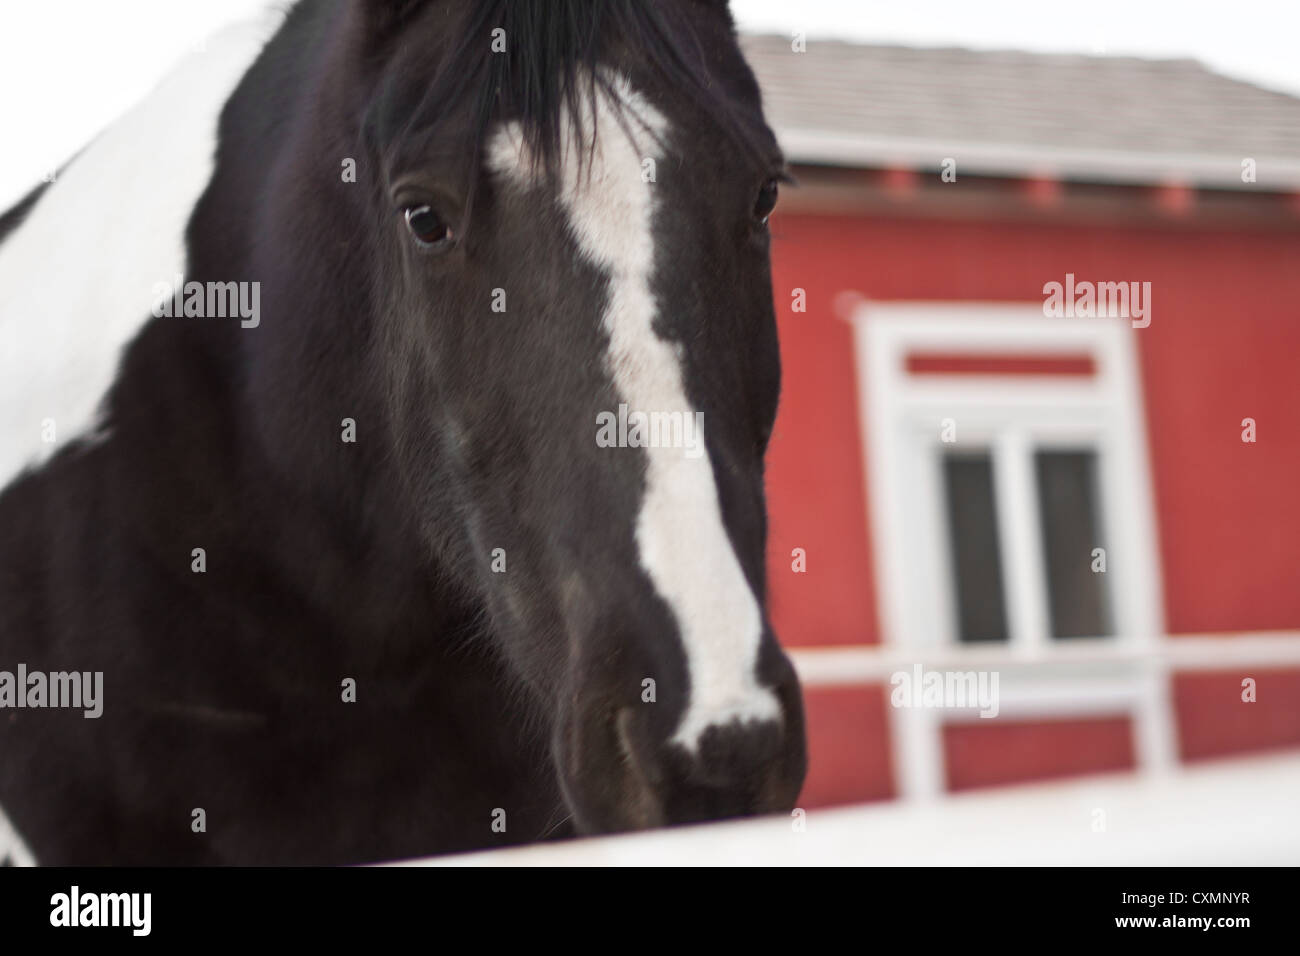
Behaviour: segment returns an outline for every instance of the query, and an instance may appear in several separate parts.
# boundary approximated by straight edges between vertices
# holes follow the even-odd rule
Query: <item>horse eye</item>
[[[774,178],[767,181],[761,189],[755,203],[753,214],[754,218],[762,225],[766,225],[777,204],[779,190],[778,181]]]
[[[407,227],[418,243],[424,246],[434,246],[450,240],[452,236],[451,230],[436,212],[428,205],[407,207],[404,214]]]

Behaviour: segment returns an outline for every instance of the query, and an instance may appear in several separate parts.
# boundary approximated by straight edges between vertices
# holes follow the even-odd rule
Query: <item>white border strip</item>
[[[980,670],[1085,665],[1154,661],[1174,671],[1209,671],[1248,668],[1283,669],[1300,667],[1300,631],[1256,632],[1239,636],[1211,635],[1166,636],[1153,644],[1125,645],[1108,638],[1070,640],[1036,653],[1017,653],[1006,647],[899,648],[886,645],[849,645],[838,647],[802,647],[785,649],[794,662],[801,683],[808,687],[853,686],[888,682],[891,675],[920,663],[926,670]]]

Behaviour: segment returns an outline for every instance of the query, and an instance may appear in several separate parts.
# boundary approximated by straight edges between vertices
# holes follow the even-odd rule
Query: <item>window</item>
[[[1174,751],[1166,681],[1154,662],[1163,628],[1142,404],[1134,353],[1136,332],[1125,318],[1073,319],[1045,317],[1037,304],[893,304],[865,302],[856,307],[854,323],[867,484],[880,615],[886,650],[901,666],[996,670],[1000,679],[1000,716],[1011,720],[1126,714],[1132,719],[1139,764],[1149,767],[1169,765]],[[942,724],[979,717],[972,712],[911,708],[891,712],[899,788],[913,798],[943,789]]]
[[[1004,586],[997,528],[992,460],[987,451],[968,454],[949,452],[944,455],[943,465],[949,544],[953,558],[956,597],[959,614],[958,639],[963,642],[1007,641],[1008,637],[1003,591]]]
[[[911,646],[1003,645],[1043,649],[1090,639],[1121,642],[1155,637],[1161,630],[1152,515],[1140,397],[1133,348],[1134,330],[1122,319],[1046,319],[1039,307],[1020,305],[870,305],[860,307],[857,341],[871,511],[881,574],[882,620],[889,640]]]
[[[1098,452],[1093,448],[1034,451],[1034,473],[1050,634],[1051,639],[1112,636],[1103,536],[1099,519]],[[954,577],[952,587],[956,608],[956,639],[962,643],[1003,642],[1009,640],[993,460],[988,449],[969,451],[942,451],[943,492],[947,532],[945,541]]]
[[[1097,472],[1098,456],[1094,449],[1075,451],[1038,451],[1035,456],[1037,491],[1049,603],[1050,635],[1055,639],[1112,635],[1103,560],[1105,553],[1099,515]]]

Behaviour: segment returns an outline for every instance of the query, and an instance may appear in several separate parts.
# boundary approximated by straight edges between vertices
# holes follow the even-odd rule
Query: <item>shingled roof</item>
[[[1300,100],[1216,74],[1194,60],[976,51],[859,44],[808,38],[805,52],[794,53],[789,36],[750,35],[741,42],[763,88],[767,113],[789,157],[796,162],[841,166],[937,169],[950,156],[965,173],[1003,176],[1046,176],[1079,182],[1172,183],[1225,188],[1300,190]],[[1242,183],[1242,161],[1255,159],[1257,183]]]

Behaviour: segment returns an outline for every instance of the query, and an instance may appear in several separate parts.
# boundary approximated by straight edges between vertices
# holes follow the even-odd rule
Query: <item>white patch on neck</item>
[[[185,228],[214,171],[219,113],[269,38],[284,20],[280,11],[259,20],[229,28],[210,40],[204,52],[191,53],[146,99],[99,136],[57,176],[19,227],[0,246],[0,489],[26,466],[40,464],[60,447],[94,427],[98,406],[115,378],[123,350],[151,317],[154,285],[186,272]],[[55,442],[46,442],[47,422],[52,420]]]
[[[0,809],[0,864],[7,860],[10,865],[20,867],[31,867],[36,866],[36,860],[30,850],[14,828],[2,809]]]
[[[737,721],[781,720],[781,708],[774,694],[757,683],[756,666],[762,631],[762,617],[723,524],[710,457],[687,457],[681,448],[649,446],[645,496],[637,519],[636,534],[642,566],[675,616],[685,650],[691,683],[690,702],[672,740],[694,751],[705,728]],[[609,276],[609,300],[603,319],[610,341],[607,363],[621,400],[635,411],[694,414],[685,394],[679,351],[652,329],[658,307],[651,288],[655,254],[652,232],[655,184],[642,181],[643,160],[658,155],[669,124],[620,76],[611,83],[624,108],[622,124],[613,97],[601,91],[593,120],[589,98],[583,97],[582,127],[589,142],[580,143],[571,118],[565,125],[561,200],[582,253]],[[528,186],[531,166],[518,124],[509,124],[496,134],[488,154],[491,168],[507,179]],[[590,152],[591,131],[595,131],[596,147]]]

